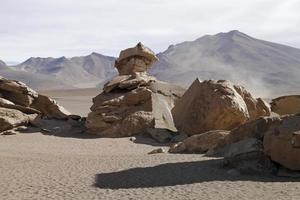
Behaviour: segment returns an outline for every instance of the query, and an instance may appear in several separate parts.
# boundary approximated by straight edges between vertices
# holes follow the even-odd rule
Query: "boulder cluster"
[[[65,109],[61,106],[57,104],[54,100],[46,96],[39,94],[35,91],[28,87],[23,83],[18,81],[1,78],[0,81],[0,132],[4,132],[16,128],[20,126],[33,126],[38,124],[42,126],[46,124],[41,121],[50,120],[59,120],[66,121],[72,118],[77,118],[72,115]]]
[[[201,81],[196,79],[186,91],[181,87],[160,81],[146,73],[158,59],[150,49],[139,43],[135,47],[123,50],[116,61],[115,66],[119,71],[119,75],[108,82],[104,85],[103,92],[93,99],[93,105],[86,121],[87,132],[106,137],[116,137],[131,136],[141,133],[147,133],[160,142],[169,142],[170,146],[169,153],[205,153],[210,156],[224,156],[224,166],[237,168],[241,171],[270,172],[278,172],[279,169],[300,170],[300,143],[300,117],[299,113],[300,103],[299,96],[287,96],[274,99],[270,105],[261,98],[255,98],[243,87],[224,80],[213,80]],[[295,114],[284,116],[284,114]]]
[[[158,59],[153,52],[142,44],[138,43],[135,47],[121,51],[120,56],[116,61],[115,66],[119,70],[119,75],[108,82],[104,85],[103,92],[94,98],[92,107],[86,121],[87,132],[106,137],[117,137],[130,136],[145,132],[153,134],[157,131],[164,131],[177,132],[173,119],[171,111],[176,100],[184,94],[184,89],[178,86],[157,80],[152,76],[148,75],[147,71],[151,66]]]
[[[261,98],[255,98],[243,87],[224,80],[211,80],[201,81],[196,79],[187,90],[179,86],[157,80],[147,72],[158,59],[153,51],[139,42],[135,47],[123,50],[114,64],[120,74],[104,85],[103,90],[98,96],[94,97],[91,111],[86,119],[71,114],[49,97],[39,94],[21,82],[0,78],[0,133],[24,125],[31,125],[49,132],[54,131],[85,132],[103,137],[125,137],[145,133],[157,141],[163,143],[168,143],[170,146],[169,153],[204,153],[209,156],[224,156],[224,166],[231,167],[244,171],[266,172],[279,174],[283,170],[300,170],[300,97],[296,95],[279,97],[273,100],[270,105]],[[162,148],[149,153],[163,153]]]

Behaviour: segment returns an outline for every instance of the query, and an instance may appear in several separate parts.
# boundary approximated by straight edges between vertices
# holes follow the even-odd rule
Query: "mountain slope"
[[[207,35],[191,42],[185,42],[175,45],[171,45],[167,50],[157,55],[160,59],[152,69],[151,73],[160,79],[182,84],[189,85],[197,76],[201,79],[227,79],[245,86],[257,95],[267,97],[282,94],[296,92],[300,92],[300,79],[298,78],[300,74],[300,49],[290,47],[261,40],[256,39],[238,31],[231,31],[227,33],[221,33],[214,35]]]
[[[67,85],[71,85],[75,87],[81,88],[90,87],[94,87],[102,81],[106,79],[110,78],[116,74],[116,71],[113,66],[115,58],[101,55],[101,54],[92,53],[91,55],[79,57],[74,57],[69,59],[65,57],[55,58],[30,58],[24,62],[20,64],[13,67],[16,71],[22,71],[36,74],[46,76],[50,78],[59,80]]]
[[[6,63],[4,61],[0,60],[0,68],[6,67]]]
[[[46,75],[30,73],[30,72],[16,70],[6,67],[4,68],[0,68],[0,75],[8,79],[16,80],[21,81],[28,85],[36,90],[43,90],[48,89],[46,90],[61,89],[74,89],[75,87],[68,85],[60,80],[57,79],[53,77],[50,77]]]

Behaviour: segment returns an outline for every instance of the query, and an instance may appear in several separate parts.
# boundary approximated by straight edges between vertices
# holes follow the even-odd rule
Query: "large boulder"
[[[36,114],[29,115],[25,114],[18,110],[5,108],[0,107],[0,132],[11,129],[18,126],[27,124],[37,116]]]
[[[295,115],[293,116],[288,116],[282,117],[280,124],[271,128],[265,133],[263,142],[264,146],[264,150],[266,154],[270,156],[272,160],[291,170],[300,170],[300,115]]]
[[[277,170],[274,164],[267,155],[264,154],[262,141],[254,138],[248,138],[229,145],[225,148],[224,155],[224,165],[227,167],[234,168],[238,170],[243,173],[271,173]]]
[[[33,100],[38,96],[37,92],[36,92],[28,87],[23,83],[18,81],[4,79],[0,79],[0,97],[1,97],[10,101],[14,103],[15,104],[23,106],[28,107],[32,104]]]
[[[250,120],[256,119],[260,116],[266,116],[270,115],[270,110],[267,104],[261,99],[254,99],[249,92],[247,92],[242,86],[236,86],[230,82],[221,80],[216,82],[212,80],[200,82],[197,78],[182,97],[176,103],[172,111],[175,124],[178,130],[187,134],[188,135],[200,134],[212,130],[230,130]]]
[[[278,115],[295,114],[300,113],[300,95],[291,95],[289,96],[283,96],[272,100],[271,105],[271,110],[274,112],[280,114]]]
[[[175,101],[184,93],[184,88],[157,80],[153,77],[148,75],[147,71],[153,62],[157,60],[155,54],[149,49],[141,44],[138,44],[136,47],[122,51],[119,58],[116,63],[115,67],[119,70],[119,75],[104,85],[103,92],[94,98],[92,107],[86,121],[86,126],[89,133],[95,134],[106,137],[118,137],[129,136],[144,132],[154,133],[150,129],[166,129],[175,132],[177,130],[174,124],[171,112]],[[137,64],[146,62],[145,66]],[[133,58],[136,62],[132,62]]]
[[[278,126],[281,122],[281,118],[279,117],[261,117],[257,119],[252,121],[249,121],[239,126],[234,129],[226,136],[226,140],[227,144],[231,144],[245,139],[252,138],[258,139],[261,140],[263,139],[264,135],[270,128]]]

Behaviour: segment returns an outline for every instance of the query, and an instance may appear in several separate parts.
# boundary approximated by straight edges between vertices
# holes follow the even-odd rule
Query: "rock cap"
[[[134,47],[130,48],[121,51],[118,60],[117,58],[117,63],[118,63],[123,60],[131,57],[138,56],[144,57],[152,61],[153,62],[158,61],[158,59],[154,52],[149,48],[144,45],[140,42]]]

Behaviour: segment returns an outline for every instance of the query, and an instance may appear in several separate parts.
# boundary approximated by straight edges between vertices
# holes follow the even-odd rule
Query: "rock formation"
[[[229,167],[235,167],[243,171],[272,172],[276,172],[276,168],[277,164],[290,170],[300,170],[300,116],[299,114],[297,115],[288,115],[281,117],[263,117],[243,124],[229,132],[223,131],[212,131],[201,134],[191,136],[183,141],[173,145],[168,152],[175,153],[181,153],[185,152],[190,153],[203,153],[207,152],[208,155],[223,156],[225,157],[225,165]]]
[[[272,100],[271,105],[271,110],[276,113],[280,115],[293,114],[295,114],[300,113],[300,95],[291,95],[289,96],[283,96]]]
[[[175,106],[172,110],[175,124],[179,131],[183,132],[188,135],[200,134],[212,130],[230,130],[246,122],[246,121],[255,119],[261,116],[266,116],[270,115],[270,107],[261,99],[254,99],[250,93],[246,91],[243,87],[234,85],[230,82],[221,80],[216,82],[212,80],[200,82],[197,78],[182,97],[176,102]]]
[[[225,139],[226,137],[229,133],[229,131],[222,131],[214,130],[216,131],[212,131],[206,132],[202,134],[193,135],[184,140],[183,141],[173,145],[169,150],[170,153],[181,153],[185,152],[190,153],[205,153],[210,150],[212,150],[218,147],[219,148],[225,146],[226,142]]]
[[[269,129],[264,135],[264,149],[266,154],[270,156],[272,160],[291,170],[300,170],[300,115],[295,115],[293,116],[287,116],[282,118],[280,124]]]
[[[120,56],[116,61],[115,66],[119,70],[119,75],[104,85],[103,92],[93,99],[93,105],[86,121],[86,126],[89,133],[95,134],[106,137],[116,137],[129,136],[144,132],[148,129],[164,129],[172,131],[177,131],[174,125],[171,110],[173,108],[175,100],[182,95],[184,91],[181,87],[156,80],[154,77],[148,75],[147,71],[157,59],[155,55],[151,50],[138,42],[137,46],[121,51]]]
[[[53,100],[48,97],[39,94],[25,85],[24,83],[17,81],[1,78],[0,81],[0,131],[4,131],[21,125],[25,125],[34,120],[39,116],[44,118],[67,119],[70,113],[60,106]]]

